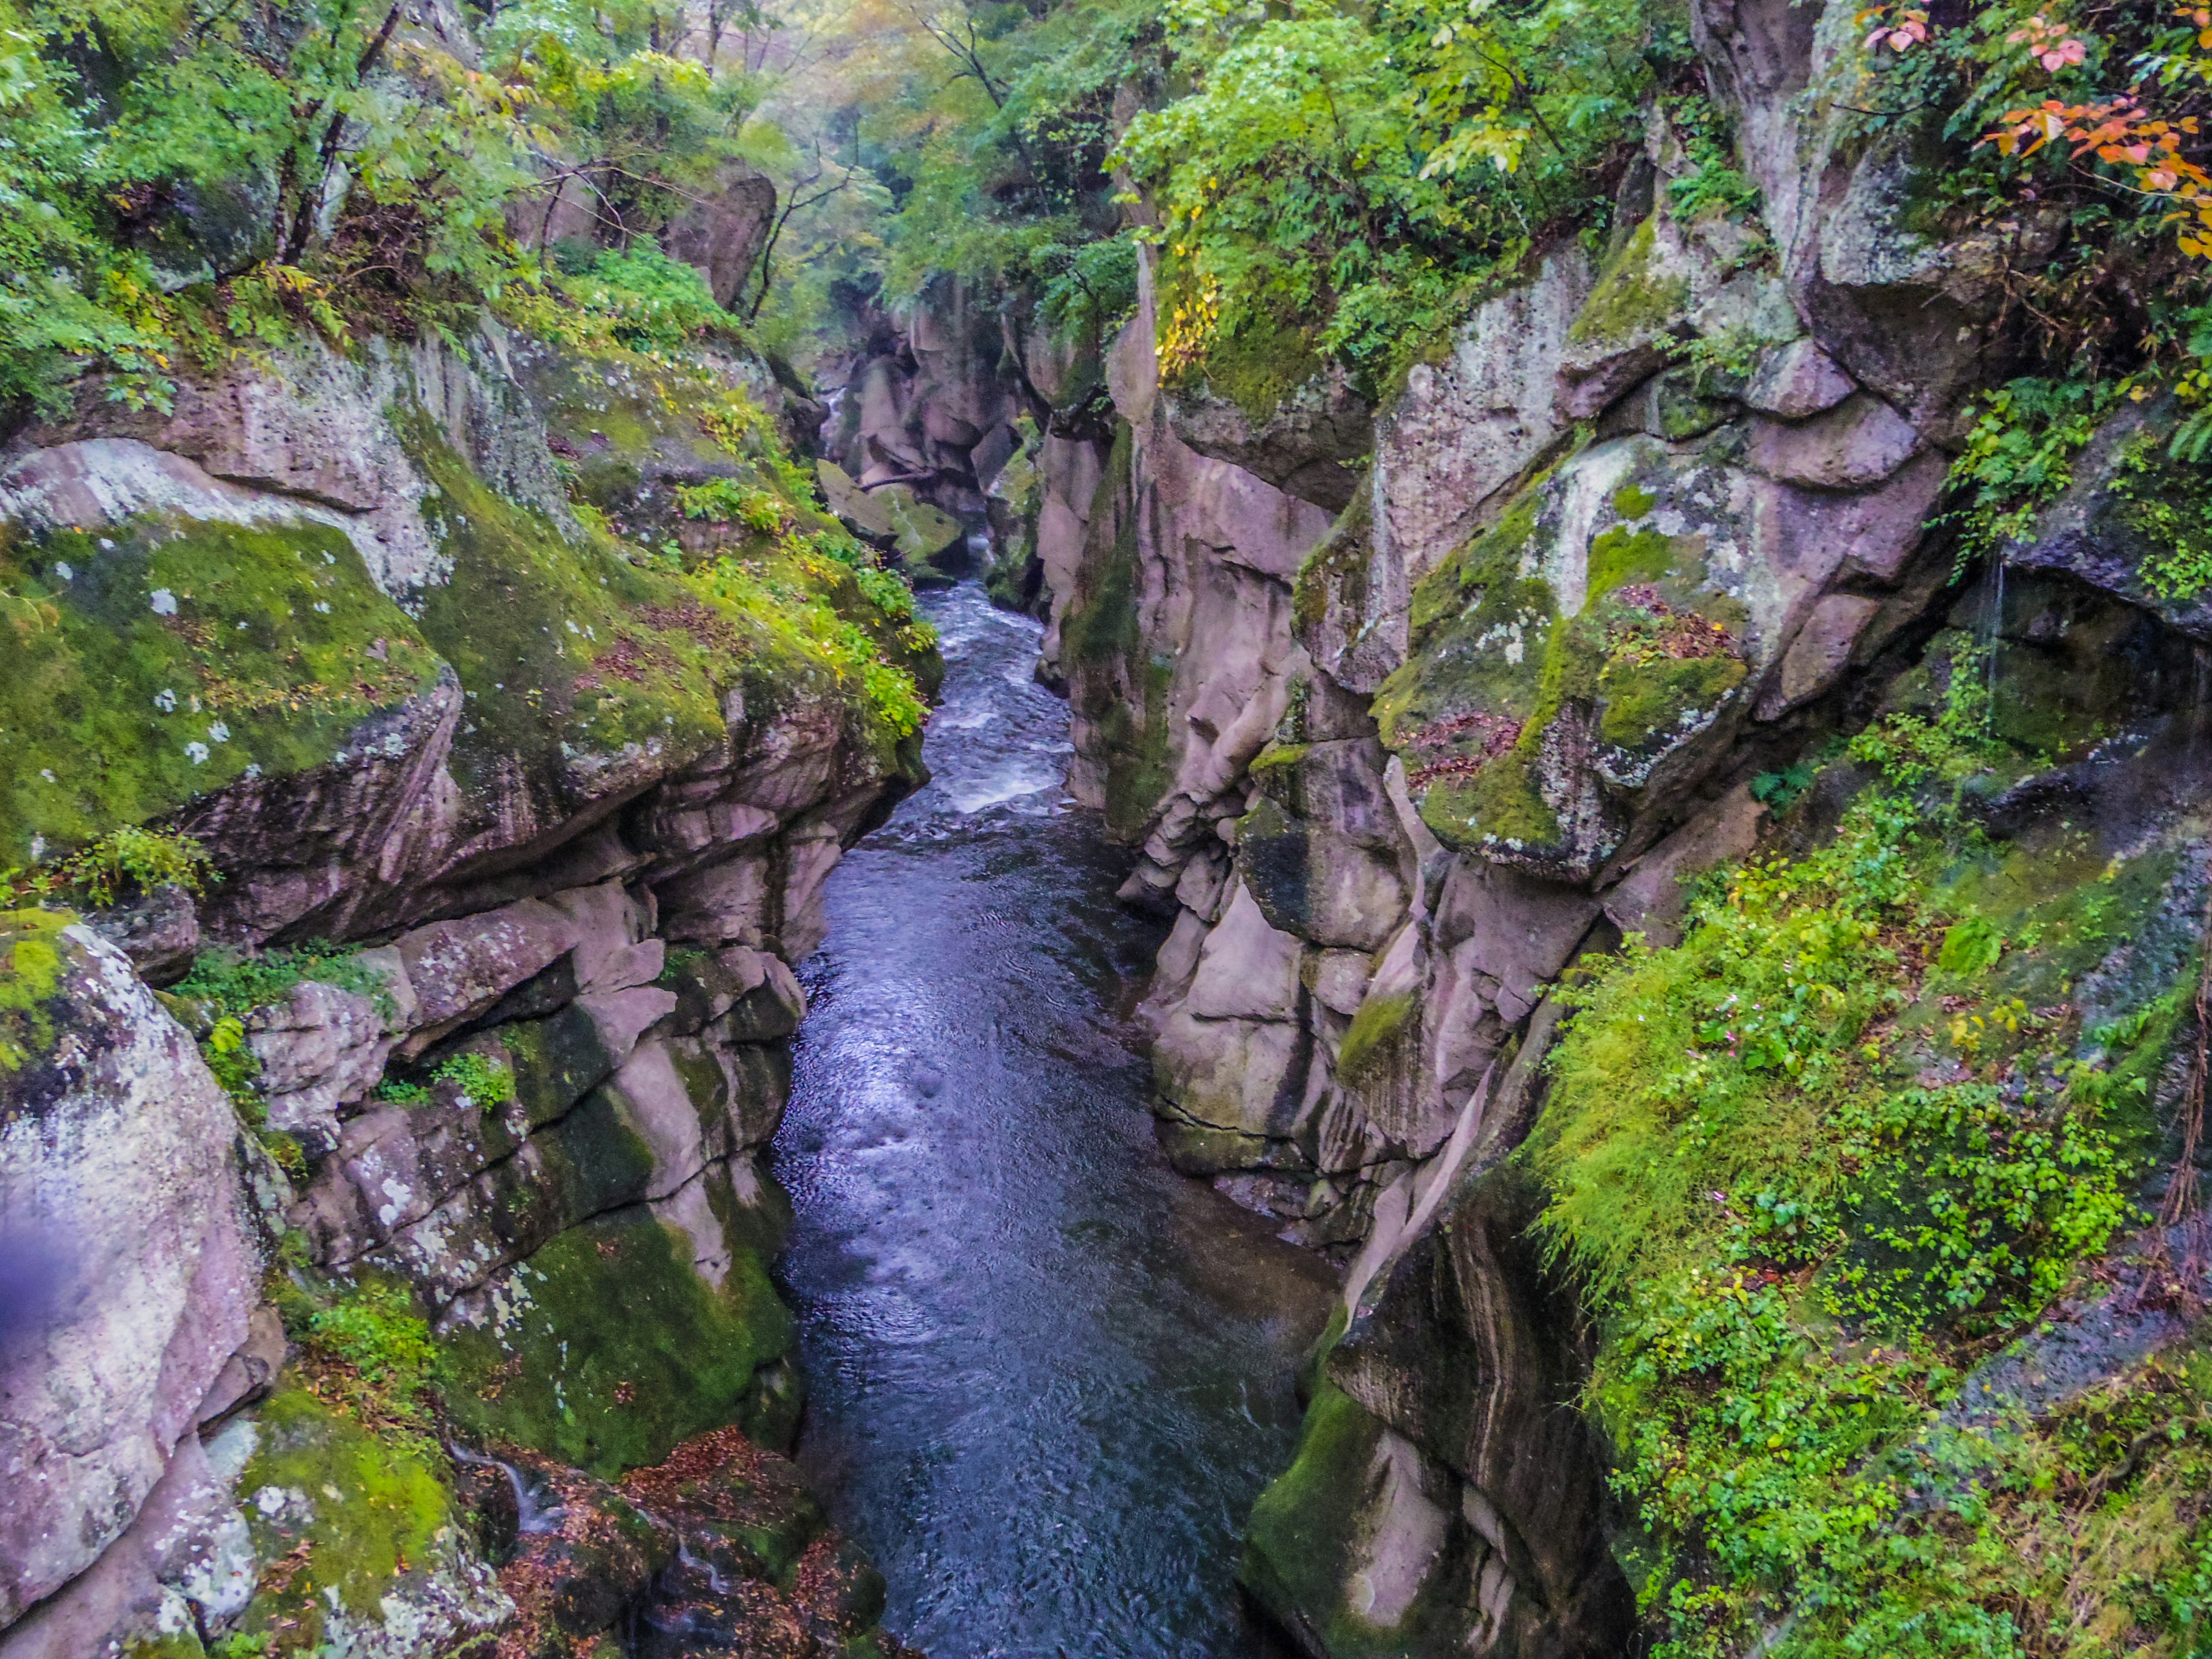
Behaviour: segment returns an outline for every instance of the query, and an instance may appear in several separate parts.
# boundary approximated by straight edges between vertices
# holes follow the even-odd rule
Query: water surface
[[[1127,857],[1103,845],[1095,819],[1062,803],[1066,707],[1030,681],[1037,632],[964,585],[927,602],[943,635],[949,681],[926,744],[934,781],[842,864],[830,883],[830,943],[803,970],[812,1005],[799,1042],[794,1097],[775,1155],[799,1218],[782,1272],[799,1314],[811,1402],[798,1456],[838,1522],[872,1551],[891,1585],[888,1626],[936,1659],[988,1656],[1250,1656],[1267,1650],[1241,1611],[1231,1579],[1243,1523],[1256,1492],[1287,1463],[1298,1420],[1291,1376],[1324,1318],[1329,1274],[1223,1198],[1168,1170],[1152,1139],[1141,1039],[1127,1018],[1158,935],[1112,901]]]

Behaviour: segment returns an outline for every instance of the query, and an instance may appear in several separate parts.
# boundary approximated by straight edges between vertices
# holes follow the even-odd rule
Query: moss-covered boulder
[[[1242,468],[1277,488],[1334,512],[1344,508],[1358,487],[1357,465],[1373,446],[1373,405],[1355,386],[1341,363],[1316,351],[1310,331],[1255,318],[1232,336],[1212,337],[1202,361],[1188,366],[1160,388],[1171,429],[1192,450]]]
[[[663,1459],[679,1441],[735,1421],[773,1443],[796,1426],[792,1374],[780,1363],[793,1346],[793,1320],[769,1280],[762,1253],[737,1249],[719,1285],[702,1279],[691,1264],[692,1243],[641,1208],[608,1215],[566,1231],[493,1284],[484,1324],[451,1332],[441,1389],[455,1424],[479,1442],[535,1449],[605,1477]]]
[[[443,665],[418,624],[377,587],[352,542],[337,528],[304,518],[232,524],[179,514],[150,514],[95,531],[60,530],[42,538],[0,533],[0,612],[11,641],[9,672],[0,678],[0,859],[27,863],[47,848],[79,845],[119,824],[161,818],[239,780],[316,769],[346,752],[364,725],[429,695]]]
[[[1747,482],[1727,465],[1680,459],[1649,440],[1629,439],[1587,450],[1524,492],[1491,529],[1470,541],[1421,583],[1413,598],[1416,653],[1380,690],[1374,706],[1384,744],[1401,757],[1423,820],[1445,845],[1573,879],[1587,878],[1620,843],[1641,799],[1705,763],[1727,736],[1724,717],[1745,714],[1743,690],[1765,654],[1753,608],[1778,622],[1778,583],[1758,562]]]
[[[238,1632],[273,1654],[344,1652],[396,1659],[455,1646],[502,1626],[514,1610],[490,1567],[480,1559],[443,1478],[444,1455],[431,1441],[369,1427],[331,1407],[296,1378],[262,1406],[252,1425],[257,1442],[236,1482],[263,1571],[253,1599],[236,1622]]]

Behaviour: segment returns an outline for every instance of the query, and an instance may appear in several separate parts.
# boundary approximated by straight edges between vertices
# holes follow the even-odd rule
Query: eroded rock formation
[[[1205,386],[1158,387],[1150,298],[1112,350],[1113,438],[1040,449],[1049,670],[1065,678],[1077,716],[1073,787],[1141,853],[1125,895],[1176,918],[1151,994],[1162,1137],[1170,1156],[1346,1264],[1346,1300],[1297,1463],[1255,1515],[1246,1581],[1310,1652],[1608,1654],[1630,1641],[1637,1617],[1606,1513],[1606,1448],[1574,1406],[1587,1358],[1580,1307],[1531,1234],[1542,1194],[1514,1157],[1541,1108],[1562,973],[1632,934],[1671,939],[1688,876],[1821,831],[1816,805],[1782,822],[1771,780],[1876,711],[1928,708],[1929,637],[1988,641],[1998,732],[2050,762],[1991,788],[1985,822],[2008,839],[2095,823],[2113,858],[2185,843],[2203,784],[2181,685],[2202,635],[2201,601],[2160,601],[2137,574],[2146,550],[2108,480],[2145,414],[2121,415],[2081,457],[2073,491],[2008,554],[2009,588],[1954,587],[1954,542],[1935,515],[1971,394],[2004,376],[1996,270],[2045,234],[2024,216],[2013,247],[1932,242],[1905,223],[1907,157],[1845,144],[1808,89],[1844,42],[1832,8],[1699,7],[1697,49],[1733,112],[1765,205],[1764,230],[1671,212],[1664,185],[1686,162],[1660,115],[1623,185],[1620,229],[1598,258],[1568,243],[1531,255],[1522,283],[1483,302],[1348,441],[1348,392],[1318,374],[1269,417]]]
[[[467,352],[372,344],[356,360],[313,349],[188,385],[167,415],[98,409],[18,435],[0,472],[11,557],[47,606],[1,704],[10,768],[0,831],[12,864],[100,823],[153,821],[187,832],[221,877],[201,895],[158,889],[87,925],[40,909],[0,921],[0,1229],[10,1261],[0,1405],[9,1486],[0,1652],[198,1652],[232,1633],[395,1657],[497,1640],[503,1653],[569,1653],[621,1627],[660,1654],[710,1650],[723,1626],[757,1621],[793,1655],[875,1643],[881,1588],[771,1455],[797,1422],[791,1321],[765,1273],[787,1215],[760,1158],[781,1116],[803,996],[788,965],[821,939],[821,885],[842,849],[921,778],[917,741],[770,603],[682,581],[581,520],[677,537],[708,562],[714,538],[677,509],[676,489],[763,475],[702,413],[776,395],[759,364],[708,357],[683,374],[623,353],[591,356],[485,336]],[[928,685],[934,651],[819,562],[807,593]],[[438,1402],[377,1393],[387,1368],[427,1376],[397,1311],[428,1322]],[[526,1478],[574,1523],[516,1530]],[[775,1548],[711,1540],[758,1511],[781,1529]],[[643,1540],[634,1572],[600,1558],[626,1525]],[[666,1505],[604,1486],[636,1469]]]

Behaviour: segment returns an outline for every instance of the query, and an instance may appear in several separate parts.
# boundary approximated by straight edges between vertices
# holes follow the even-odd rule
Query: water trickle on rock
[[[1273,1239],[1261,1222],[1168,1169],[1153,1142],[1141,1040],[1127,1018],[1158,936],[1112,900],[1123,860],[1060,792],[1067,748],[1066,708],[1032,681],[1036,626],[994,610],[972,583],[927,599],[951,671],[926,751],[934,778],[832,877],[830,944],[805,970],[813,1006],[799,1043],[794,1098],[775,1152],[798,1217],[783,1274],[799,1314],[812,1401],[799,1455],[837,1520],[872,1553],[891,1585],[888,1625],[936,1659],[993,1655],[1239,1656],[1264,1651],[1231,1583],[1241,1529],[1256,1492],[1289,1461],[1299,1419],[1292,1376],[1325,1318],[1332,1278],[1318,1261]]]

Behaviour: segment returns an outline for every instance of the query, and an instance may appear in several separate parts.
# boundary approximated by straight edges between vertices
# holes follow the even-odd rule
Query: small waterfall
[[[1985,682],[1984,735],[1993,730],[1998,676],[1998,659],[2003,617],[2007,555],[2001,549],[1991,563],[1990,576],[1990,597],[1979,643],[1984,656],[1984,669]]]
[[[690,1549],[688,1543],[679,1542],[678,1561],[682,1567],[703,1577],[712,1593],[718,1597],[728,1595],[731,1588],[712,1562],[696,1556]]]
[[[548,1534],[556,1531],[567,1513],[562,1506],[544,1507],[538,1502],[519,1469],[505,1461],[450,1443],[447,1449],[456,1462],[472,1467],[495,1467],[505,1475],[518,1504],[518,1531],[524,1534]]]

